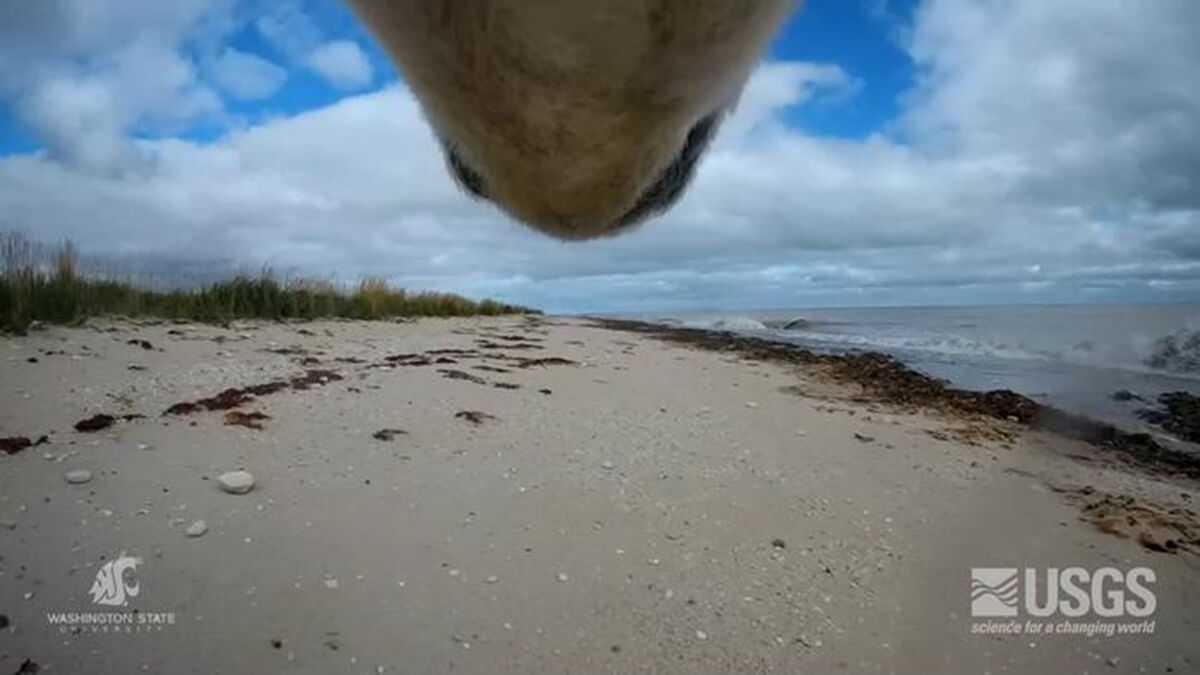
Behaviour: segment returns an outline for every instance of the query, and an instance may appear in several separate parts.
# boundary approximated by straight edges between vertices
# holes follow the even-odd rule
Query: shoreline
[[[978,391],[958,388],[906,365],[894,357],[877,351],[819,353],[789,342],[740,334],[732,331],[678,326],[635,320],[585,316],[587,320],[610,329],[649,335],[661,340],[719,352],[735,352],[747,358],[772,362],[825,368],[836,382],[860,385],[869,400],[907,407],[934,409],[944,413],[985,416],[993,419],[1019,423],[1031,429],[1047,431],[1086,443],[1140,469],[1164,475],[1178,474],[1191,479],[1200,479],[1200,454],[1166,446],[1147,433],[1125,431],[1110,423],[1063,411],[1010,390]],[[1171,439],[1183,444],[1185,439]]]

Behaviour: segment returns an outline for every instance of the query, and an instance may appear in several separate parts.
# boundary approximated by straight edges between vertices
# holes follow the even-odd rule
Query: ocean
[[[1126,430],[1162,432],[1145,424],[1136,414],[1165,392],[1182,391],[1200,395],[1200,303],[1179,304],[1089,305],[812,309],[642,314],[632,318],[690,327],[729,330],[793,343],[819,351],[876,351],[890,354],[913,368],[966,389],[1010,389],[1060,409],[1116,424]],[[1119,401],[1119,391],[1132,392],[1137,398]]]

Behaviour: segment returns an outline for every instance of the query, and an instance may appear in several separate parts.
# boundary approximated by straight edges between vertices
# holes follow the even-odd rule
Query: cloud
[[[198,47],[214,34],[211,30],[231,8],[229,2],[192,0],[167,3],[148,3],[135,0],[47,0],[36,3],[7,3],[0,38],[0,95],[11,104],[18,117],[43,141],[53,158],[84,170],[120,174],[142,165],[144,159],[127,137],[131,133],[170,135],[199,120],[220,117],[224,107],[218,95],[198,77],[194,63],[180,54],[179,47],[190,40]]]
[[[349,40],[336,40],[320,46],[309,55],[308,60],[309,66],[336,87],[343,90],[355,90],[362,89],[370,85],[373,79],[372,67],[361,47],[356,42]]]
[[[294,0],[282,0],[265,5],[265,12],[254,21],[257,31],[292,63],[303,63],[324,40],[324,34],[316,20],[305,10],[301,3]]]
[[[130,179],[84,173],[39,154],[0,159],[0,210],[6,223],[46,238],[73,237],[86,250],[108,256],[273,264],[279,269],[350,279],[371,273],[406,285],[451,290],[576,311],[697,307],[1196,297],[1200,292],[1200,165],[1200,130],[1186,121],[1200,118],[1200,99],[1189,67],[1200,55],[1186,28],[1200,22],[1200,4],[1171,0],[1130,7],[1116,0],[1009,1],[925,0],[902,33],[919,75],[898,120],[871,137],[855,140],[811,136],[786,123],[795,108],[839,105],[869,81],[869,73],[850,73],[832,63],[772,63],[759,68],[679,207],[627,236],[580,245],[549,241],[461,194],[446,173],[438,147],[410,93],[395,85],[286,118],[274,118],[206,143],[166,137],[124,141],[152,167]],[[77,110],[46,127],[46,138],[92,139],[76,156],[120,154],[94,139],[118,139],[131,127],[101,69],[38,80],[28,97],[31,118],[52,120],[51,109]],[[135,105],[138,123],[165,126],[206,113],[202,100],[184,95],[195,82],[179,70]],[[305,60],[320,44],[295,47]]]
[[[236,98],[249,101],[269,98],[287,81],[288,73],[285,69],[262,57],[229,47],[208,65],[210,76],[216,84]]]

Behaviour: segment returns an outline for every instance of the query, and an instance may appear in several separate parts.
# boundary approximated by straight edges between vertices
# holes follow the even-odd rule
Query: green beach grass
[[[268,271],[255,275],[245,275],[191,289],[153,290],[124,281],[81,273],[79,253],[70,241],[48,250],[19,233],[0,234],[0,331],[23,334],[33,322],[73,325],[92,317],[113,316],[183,319],[217,323],[235,319],[308,320],[326,318],[381,320],[402,317],[441,317],[541,313],[532,309],[489,300],[475,301],[454,294],[430,292],[410,292],[392,287],[382,279],[366,278],[350,289],[328,281],[301,279],[281,281]]]

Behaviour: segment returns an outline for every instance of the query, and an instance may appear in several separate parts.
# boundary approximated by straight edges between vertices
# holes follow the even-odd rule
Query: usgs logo
[[[973,617],[1018,617],[1024,609],[1024,615],[1032,617],[1049,617],[1057,615],[1074,618],[1092,613],[1100,617],[1148,617],[1156,610],[1156,596],[1147,586],[1157,581],[1154,571],[1145,567],[1137,567],[1124,572],[1114,567],[1103,567],[1091,571],[1082,567],[1052,568],[1041,570],[1034,568],[971,568],[971,613]]]

